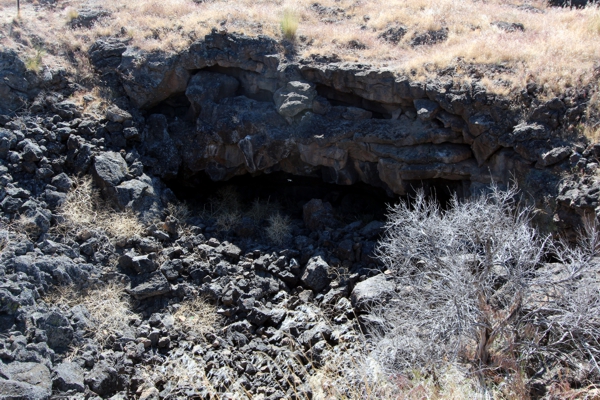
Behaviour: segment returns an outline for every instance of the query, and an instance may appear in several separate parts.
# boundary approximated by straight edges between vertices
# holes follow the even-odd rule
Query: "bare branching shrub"
[[[180,330],[186,333],[191,333],[200,338],[207,334],[216,330],[220,321],[220,317],[216,312],[216,308],[210,304],[203,298],[198,297],[193,299],[182,302],[176,312],[174,313],[175,327]]]
[[[269,225],[266,230],[266,234],[269,240],[274,243],[278,245],[285,243],[290,237],[291,233],[291,222],[288,216],[281,215],[280,213],[275,213],[268,218]]]
[[[105,343],[111,335],[120,335],[128,330],[130,321],[134,314],[131,310],[128,297],[123,286],[113,282],[103,286],[92,289],[84,290],[80,290],[72,286],[65,286],[57,287],[45,299],[47,303],[59,306],[73,307],[77,305],[83,305],[89,313],[94,326],[88,333],[92,337],[100,343]]]
[[[208,205],[202,214],[202,218],[215,219],[218,229],[222,231],[227,231],[233,228],[240,220],[242,212],[242,207],[239,195],[234,186],[227,186],[218,190],[213,197],[209,199]]]
[[[191,217],[192,213],[190,209],[186,203],[169,203],[167,206],[167,212],[178,220],[183,223]]]
[[[64,234],[77,233],[83,230],[98,231],[112,238],[125,237],[129,237],[142,234],[144,226],[132,210],[126,210],[121,212],[117,212],[109,208],[101,199],[98,191],[94,190],[91,178],[87,177],[80,180],[74,189],[68,193],[65,201],[60,208],[59,213],[63,220],[58,225],[58,230]]]
[[[451,200],[449,210],[442,211],[434,200],[428,200],[419,192],[411,205],[402,202],[390,209],[386,233],[378,247],[378,256],[393,273],[397,283],[397,297],[374,309],[380,328],[376,337],[376,356],[389,371],[405,371],[417,367],[424,369],[436,368],[447,363],[465,363],[472,366],[472,372],[484,374],[499,370],[512,371],[513,377],[519,374],[523,364],[536,369],[549,354],[571,370],[581,369],[584,364],[588,370],[600,371],[596,363],[600,356],[600,294],[598,290],[597,264],[592,262],[593,250],[553,243],[547,238],[541,237],[531,225],[532,208],[515,204],[516,188],[503,191],[493,186],[490,192],[468,201]],[[587,240],[597,250],[597,237]],[[549,264],[545,262],[552,255],[559,263]]]

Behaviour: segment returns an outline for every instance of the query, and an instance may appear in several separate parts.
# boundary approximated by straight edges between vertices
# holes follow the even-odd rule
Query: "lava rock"
[[[5,400],[43,400],[50,398],[52,386],[50,372],[46,366],[42,364],[30,362],[13,362],[9,364],[0,363],[0,377],[4,378],[0,380],[0,399]]]
[[[326,227],[335,227],[337,223],[334,218],[333,213],[333,208],[330,203],[324,202],[320,199],[313,199],[303,206],[303,217],[305,225],[312,231],[317,231],[325,228]]]
[[[301,278],[302,283],[308,287],[316,292],[320,292],[326,287],[328,286],[331,281],[328,276],[329,266],[321,256],[317,256],[310,259],[307,265],[304,273]]]
[[[123,110],[116,106],[110,106],[106,111],[106,117],[110,122],[123,124],[126,121],[131,120],[132,118],[131,114],[128,112]]]
[[[157,271],[150,274],[135,277],[132,281],[132,286],[129,291],[133,297],[139,300],[157,296],[168,293],[170,290],[170,286],[168,281],[160,271]]]
[[[118,373],[116,369],[109,365],[107,361],[103,360],[95,364],[92,370],[85,378],[85,384],[94,392],[101,396],[106,396],[115,393],[119,388],[119,384]]]
[[[293,82],[288,82],[286,86],[276,91],[273,97],[277,110],[282,116],[290,118],[295,116],[301,112],[312,108],[314,100],[317,94],[314,84],[306,82],[292,81]]]
[[[96,182],[101,188],[114,187],[120,184],[125,178],[127,174],[127,164],[119,152],[106,152],[96,155],[94,158],[93,168],[92,172]]]
[[[196,115],[198,115],[202,107],[206,106],[207,102],[212,102],[217,103],[225,98],[234,96],[239,86],[238,80],[233,77],[223,74],[205,71],[200,71],[191,78],[185,93],[191,104]]]
[[[85,388],[84,381],[84,371],[78,364],[71,362],[63,362],[54,368],[52,380],[53,387],[60,391],[64,392],[68,391],[83,392]]]
[[[375,305],[380,303],[391,296],[395,293],[395,284],[384,275],[380,274],[358,283],[354,288],[351,295],[351,301],[353,306],[360,311],[366,311]]]
[[[89,48],[88,53],[90,60],[93,66],[98,69],[109,68],[116,68],[121,62],[121,56],[126,51],[127,47],[126,43],[120,39],[112,38],[108,38],[104,39],[99,39]]]

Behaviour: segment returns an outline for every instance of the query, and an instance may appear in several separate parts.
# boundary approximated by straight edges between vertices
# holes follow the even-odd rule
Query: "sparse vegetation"
[[[87,231],[99,231],[105,234],[110,238],[114,239],[124,237],[126,238],[142,234],[144,228],[143,224],[132,210],[128,210],[117,212],[107,207],[102,200],[97,190],[93,188],[92,180],[89,176],[78,181],[77,185],[68,194],[66,200],[60,208],[59,213],[61,217],[62,221],[58,224],[57,229],[64,234],[71,234],[80,235]]]
[[[77,10],[72,8],[68,8],[66,13],[67,23],[70,23],[79,16],[79,14]]]
[[[284,243],[290,238],[291,230],[290,219],[286,216],[282,216],[278,211],[277,213],[270,215],[268,219],[269,226],[267,227],[266,232],[268,239],[272,242],[278,245],[282,245]]]
[[[70,308],[79,305],[84,306],[89,314],[89,318],[93,325],[88,327],[88,334],[100,343],[106,343],[110,336],[119,336],[124,332],[129,330],[130,322],[131,318],[135,315],[131,310],[125,289],[122,285],[113,282],[93,289],[88,289],[82,290],[73,286],[61,286],[57,287],[45,297],[45,301],[52,305]]]
[[[27,70],[35,72],[39,72],[42,66],[42,60],[45,53],[44,49],[38,46],[35,50],[35,54],[32,56],[26,58],[25,63]]]
[[[534,0],[524,7],[509,1],[495,0],[486,2],[450,0],[374,1],[358,3],[348,0],[299,1],[294,3],[292,13],[289,3],[242,0],[238,1],[222,0],[199,2],[188,0],[175,0],[167,2],[148,0],[124,3],[118,0],[105,0],[101,6],[113,16],[101,20],[90,29],[70,29],[65,26],[65,13],[72,17],[73,11],[83,7],[83,0],[57,4],[56,10],[39,11],[29,2],[22,6],[21,37],[31,34],[54,38],[55,54],[78,47],[84,50],[100,37],[110,36],[122,31],[131,39],[131,45],[150,51],[158,50],[170,52],[181,51],[215,27],[223,25],[231,32],[278,37],[302,36],[302,41],[297,41],[298,55],[305,57],[315,54],[328,55],[335,54],[345,61],[357,61],[410,74],[415,78],[423,78],[449,67],[454,70],[452,79],[459,82],[470,75],[469,70],[491,67],[485,71],[490,88],[502,94],[516,92],[532,81],[539,83],[549,95],[560,92],[567,87],[585,85],[594,80],[594,64],[600,57],[598,42],[600,10],[596,5],[580,9],[549,7],[544,0]],[[414,35],[447,27],[448,39],[434,45],[412,46]],[[523,25],[524,29],[508,32],[492,24],[499,20]],[[405,33],[391,40],[383,33],[398,27],[401,23]],[[11,24],[11,12],[1,12],[0,23]],[[14,7],[14,1],[2,0],[0,6],[2,10]],[[9,36],[2,39],[3,44],[11,46],[11,40],[21,40]],[[352,40],[364,44],[361,49],[348,45]]]
[[[468,367],[470,376],[479,377],[483,394],[498,391],[504,396],[521,398],[527,394],[526,384],[531,375],[523,371],[539,371],[549,367],[548,360],[564,374],[577,374],[583,383],[599,374],[600,345],[597,340],[600,333],[600,294],[598,290],[597,265],[591,260],[598,252],[598,236],[593,223],[578,248],[539,235],[531,225],[532,208],[517,206],[515,188],[504,192],[492,186],[492,192],[462,203],[454,197],[448,210],[442,211],[437,204],[419,193],[411,205],[401,203],[391,209],[385,237],[379,245],[378,256],[392,272],[400,290],[395,298],[373,310],[381,329],[375,333],[376,356],[388,372],[403,374],[416,368],[427,374],[450,365]]]
[[[283,12],[283,16],[281,22],[281,27],[282,33],[285,38],[290,41],[294,41],[299,24],[298,18],[296,14],[293,10],[289,9],[285,9]]]
[[[216,308],[209,304],[203,297],[198,297],[181,302],[174,315],[175,324],[176,328],[187,334],[192,334],[199,338],[203,338],[205,334],[216,331],[220,318],[216,312]]]

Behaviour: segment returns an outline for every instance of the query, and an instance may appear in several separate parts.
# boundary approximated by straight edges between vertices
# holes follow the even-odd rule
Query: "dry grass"
[[[8,246],[10,242],[11,236],[11,227],[2,222],[0,222],[0,255],[3,254],[3,253]]]
[[[537,13],[519,6],[522,2],[514,0],[489,0],[485,2],[474,0],[379,0],[364,2],[349,0],[321,0],[316,7],[313,0],[282,1],[250,0],[214,0],[197,3],[191,0],[143,0],[132,2],[117,0],[92,1],[76,0],[61,2],[53,9],[44,8],[29,2],[22,5],[21,17],[13,24],[16,11],[12,0],[0,0],[0,25],[7,34],[0,42],[11,47],[16,42],[27,42],[34,34],[44,38],[52,38],[53,53],[59,58],[61,52],[84,50],[98,37],[120,35],[130,39],[132,45],[149,51],[158,50],[173,52],[181,51],[215,27],[224,26],[229,30],[250,35],[264,34],[277,38],[294,34],[298,38],[297,51],[303,57],[311,54],[338,55],[344,60],[364,62],[398,71],[412,71],[415,77],[424,77],[448,66],[460,66],[469,64],[500,65],[504,70],[488,76],[490,88],[503,94],[530,81],[538,81],[549,93],[561,91],[566,87],[590,83],[593,79],[593,68],[600,56],[600,9],[593,7],[582,9],[549,8],[543,0],[533,0],[527,3],[537,8]],[[112,16],[99,21],[91,30],[66,28],[65,21],[84,6],[100,6],[112,12]],[[411,41],[415,34],[438,28],[448,28],[448,40],[437,45],[412,47]],[[385,30],[401,23],[408,31],[397,43],[388,42],[379,37]],[[525,31],[506,32],[493,25],[496,20],[523,24]],[[367,47],[358,51],[347,44],[354,39]]]
[[[37,72],[41,71],[43,56],[45,55],[45,51],[40,47],[37,47],[33,55],[26,57],[25,61],[25,65],[27,69],[27,70]]]
[[[129,325],[131,318],[135,315],[131,310],[127,295],[123,286],[113,282],[95,289],[82,291],[77,289],[73,286],[66,286],[58,287],[46,296],[45,301],[50,304],[61,306],[73,307],[77,305],[83,305],[87,309],[94,324],[94,328],[87,333],[100,343],[105,343],[111,335],[119,335],[129,329]]]
[[[106,206],[100,198],[99,193],[94,189],[90,176],[80,180],[75,188],[68,193],[66,200],[60,208],[59,213],[63,221],[59,223],[57,229],[64,234],[72,234],[79,235],[84,231],[99,231],[107,235],[111,238],[128,238],[137,235],[141,235],[144,231],[144,226],[132,210],[128,210],[121,212],[116,212]]]
[[[215,332],[220,322],[220,317],[216,312],[216,308],[204,299],[204,298],[199,297],[181,302],[176,312],[174,313],[175,327],[185,333],[194,335],[201,338],[208,333]]]

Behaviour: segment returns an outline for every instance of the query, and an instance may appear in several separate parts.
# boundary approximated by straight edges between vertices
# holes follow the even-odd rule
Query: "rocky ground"
[[[310,176],[317,172],[329,182],[348,184],[363,182],[403,195],[413,182],[441,178],[465,183],[464,195],[489,184],[491,167],[505,185],[512,171],[531,194],[544,193],[534,200],[545,213],[544,228],[567,231],[598,208],[599,185],[596,175],[600,150],[575,133],[575,125],[584,118],[590,88],[572,91],[559,98],[538,99],[535,85],[524,90],[519,105],[486,93],[478,86],[453,88],[442,81],[414,82],[362,66],[286,61],[272,40],[214,32],[180,57],[138,53],[116,38],[99,40],[88,52],[100,85],[113,91],[109,99],[87,93],[78,104],[73,97],[83,87],[64,71],[48,69],[39,74],[27,70],[15,51],[0,52],[0,97],[5,111],[0,116],[0,399],[79,398],[319,398],[328,393],[366,394],[359,366],[365,347],[362,319],[367,308],[396,289],[373,256],[384,222],[371,218],[353,218],[320,198],[306,200],[299,215],[269,208],[268,202],[255,206],[216,193],[206,204],[183,205],[166,184],[183,181],[199,192],[204,188],[192,184],[200,172],[221,181],[243,173],[284,171]],[[525,121],[519,120],[521,110],[527,110]]]
[[[60,102],[53,105],[59,111],[45,115],[23,116],[3,122],[2,135],[2,218],[1,289],[1,394],[7,398],[75,398],[106,397],[175,398],[204,397],[217,393],[230,393],[232,397],[309,398],[313,390],[307,383],[312,371],[337,353],[352,354],[353,348],[362,346],[356,318],[364,306],[387,290],[382,275],[368,279],[379,271],[372,253],[383,224],[378,221],[345,223],[335,217],[331,204],[315,199],[304,205],[303,219],[288,220],[278,245],[264,235],[268,222],[245,217],[228,230],[218,225],[218,215],[178,215],[162,205],[177,201],[168,187],[146,175],[135,148],[120,152],[112,151],[105,125],[119,123],[134,131],[129,114],[113,107],[101,122],[82,115],[75,107],[65,110]],[[86,185],[76,177],[92,173],[99,186],[125,182],[129,190],[117,195],[129,204],[143,201],[148,223],[138,221],[143,231],[138,235],[115,236],[96,226],[73,224],[69,215],[78,212],[70,196]],[[122,315],[117,307],[107,315],[109,319],[124,319],[125,330],[96,332],[107,323],[86,309],[86,297],[114,282],[126,289],[121,294],[132,307]],[[183,312],[177,311],[194,299],[205,299],[211,307]],[[371,279],[378,279],[378,285],[371,285]]]

